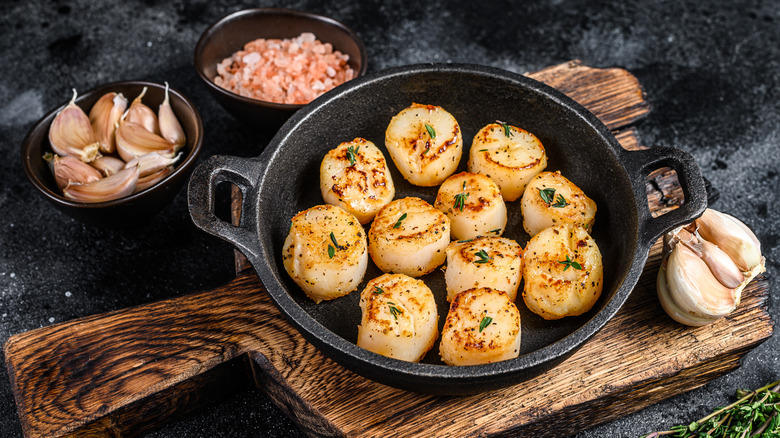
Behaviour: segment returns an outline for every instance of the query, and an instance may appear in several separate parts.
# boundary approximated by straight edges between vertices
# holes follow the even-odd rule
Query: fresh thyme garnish
[[[547,188],[543,189],[538,189],[540,193],[540,196],[547,205],[549,205],[554,201],[555,195],[555,189],[553,188]]]
[[[558,208],[562,208],[568,205],[570,205],[569,204],[562,195],[558,194],[556,203],[552,204],[552,207]]]
[[[463,210],[465,206],[465,201],[467,197],[468,199],[469,193],[466,192],[455,195],[455,199],[454,208],[463,211]]]
[[[486,316],[484,317],[483,317],[479,325],[479,332],[481,333],[486,327],[492,323],[493,319],[492,317]]]
[[[567,255],[565,261],[560,261],[557,263],[564,264],[565,266],[563,270],[567,270],[570,266],[574,268],[574,269],[581,270],[583,269],[581,265],[578,262],[571,260],[569,256]]]
[[[736,394],[739,399],[735,402],[729,405],[718,409],[706,416],[687,425],[674,426],[670,430],[655,432],[645,435],[644,438],[655,438],[666,435],[682,438],[705,437],[721,438],[728,437],[774,437],[780,435],[780,419],[778,407],[780,400],[780,380],[753,391],[737,390]]]
[[[377,286],[375,286],[375,288],[373,292],[375,294],[380,295],[384,293],[383,289]]]
[[[399,314],[403,313],[403,311],[395,306],[395,303],[391,302],[388,302],[390,311],[395,320],[397,320]]]
[[[480,149],[479,152],[483,152],[488,151],[488,149]]]
[[[331,232],[330,234],[330,238],[333,243],[334,244],[336,248],[341,249],[340,245],[337,242],[335,237],[334,232]]]
[[[393,229],[396,229],[400,227],[402,221],[407,218],[407,213],[403,213],[399,218],[395,224],[394,223]]]
[[[501,230],[499,227],[498,229],[494,229],[489,231],[489,233],[493,233],[498,234],[502,231]]]
[[[475,260],[474,263],[483,264],[488,262],[491,258],[485,251],[484,249],[475,253],[476,256],[480,258],[480,260]]]
[[[422,154],[422,155],[426,155],[429,151],[430,149],[430,145],[426,145],[426,147]]]
[[[502,126],[504,131],[504,135],[508,138],[511,138],[512,134],[510,127],[508,124],[501,122],[500,122]]]
[[[360,146],[355,147],[350,145],[347,149],[346,155],[350,162],[350,166],[354,165],[356,161],[357,154],[359,150]]]
[[[425,123],[424,125],[431,139],[435,139],[436,137],[436,133],[433,127]]]
[[[329,258],[333,258],[335,254],[335,248],[331,245],[329,243],[328,248],[328,252]]]

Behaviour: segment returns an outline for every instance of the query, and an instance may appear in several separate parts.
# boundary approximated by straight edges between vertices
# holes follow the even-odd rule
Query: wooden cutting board
[[[770,336],[774,327],[767,311],[768,281],[761,276],[746,288],[739,308],[726,318],[703,328],[684,327],[665,315],[655,295],[655,278],[660,261],[660,244],[656,243],[635,289],[623,308],[603,329],[561,365],[533,379],[505,389],[472,396],[452,397],[422,395],[391,388],[357,376],[324,356],[301,337],[274,307],[260,282],[240,253],[236,258],[238,277],[220,288],[55,325],[12,336],[5,345],[6,362],[24,435],[31,437],[82,435],[134,436],[246,385],[257,385],[309,435],[388,436],[432,435],[473,436],[500,435],[561,436],[623,416],[660,400],[698,386],[737,367],[740,357]],[[638,81],[623,69],[591,69],[574,61],[528,75],[560,89],[598,115],[628,149],[640,148],[635,129],[628,127],[650,111]],[[683,200],[673,171],[660,169],[648,176],[648,202],[653,213],[667,212]]]

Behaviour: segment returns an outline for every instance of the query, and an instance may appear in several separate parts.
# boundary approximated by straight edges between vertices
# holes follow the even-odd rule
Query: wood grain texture
[[[360,377],[336,364],[303,339],[276,309],[244,258],[237,258],[238,278],[220,288],[51,326],[12,336],[5,345],[6,362],[24,434],[29,437],[60,436],[128,436],[145,432],[160,423],[244,385],[256,384],[310,436],[409,436],[420,435],[487,436],[500,435],[561,436],[618,417],[704,383],[736,367],[741,356],[771,335],[772,323],[767,311],[768,281],[762,276],[745,289],[740,307],[728,317],[703,328],[682,327],[664,314],[655,295],[655,277],[660,261],[660,244],[655,244],[636,288],[619,313],[595,336],[558,367],[514,387],[472,396],[452,397],[422,395],[391,388]],[[622,145],[629,149],[641,148],[635,130],[626,126],[649,111],[636,78],[621,69],[597,70],[572,61],[531,75],[559,87],[609,123]],[[648,200],[652,211],[676,207],[683,196],[673,174],[661,168],[648,177]]]

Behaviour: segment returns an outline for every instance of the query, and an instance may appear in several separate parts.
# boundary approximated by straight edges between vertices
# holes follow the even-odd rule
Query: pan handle
[[[199,165],[193,172],[188,185],[188,200],[190,216],[197,227],[232,244],[240,251],[251,260],[258,257],[260,251],[256,231],[251,224],[257,224],[258,213],[256,203],[247,201],[254,198],[254,193],[258,179],[262,171],[262,166],[257,158],[244,158],[222,155],[215,155]],[[241,189],[242,197],[240,223],[236,226],[215,216],[215,197],[216,187],[223,182],[229,182]]]
[[[624,151],[622,155],[622,160],[632,180],[633,190],[638,203],[639,223],[639,241],[649,246],[653,244],[660,236],[678,226],[689,223],[700,216],[707,207],[707,193],[700,169],[691,155],[679,149],[670,147],[655,147],[648,149],[633,151]],[[663,167],[669,167],[676,171],[678,179],[684,195],[684,202],[680,207],[655,218],[651,214],[646,200],[647,196],[645,181],[650,172]]]

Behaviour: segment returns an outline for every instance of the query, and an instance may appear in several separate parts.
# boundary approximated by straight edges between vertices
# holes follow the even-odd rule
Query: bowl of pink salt
[[[211,25],[202,35],[195,48],[195,68],[213,96],[233,116],[269,137],[298,109],[330,90],[365,73],[367,66],[366,49],[360,37],[345,25],[333,19],[304,11],[275,8],[257,8],[243,10],[229,14]]]

